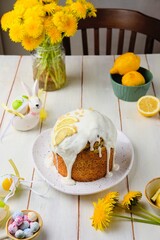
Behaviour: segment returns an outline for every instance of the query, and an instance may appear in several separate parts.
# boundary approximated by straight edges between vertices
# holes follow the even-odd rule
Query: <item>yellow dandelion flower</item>
[[[132,205],[136,205],[141,198],[142,197],[142,193],[138,191],[131,191],[129,192],[125,195],[121,204],[122,204],[122,206],[128,209],[130,209]]]
[[[96,13],[97,11],[92,3],[88,2],[86,4],[87,14],[86,12],[87,17],[96,17]]]
[[[47,31],[47,34],[50,38],[50,40],[52,44],[56,43],[61,42],[62,38],[62,35],[60,31],[59,31],[53,24],[51,29],[50,27]]]
[[[43,30],[43,24],[41,18],[37,17],[37,18],[32,19],[32,17],[31,17],[27,19],[26,20],[24,23],[24,29],[26,33],[26,35],[31,36],[29,37],[37,38],[42,34]]]
[[[71,4],[70,8],[71,6],[71,11],[74,13],[77,18],[81,18],[85,19],[86,17],[86,8],[84,4],[78,1],[79,2],[75,2],[72,4]]]
[[[109,227],[110,222],[112,217],[113,209],[113,205],[109,203],[105,203],[107,202],[103,199],[98,199],[98,203],[93,203],[94,207],[94,212],[92,218],[91,216],[92,221],[92,225],[96,230],[100,230],[102,231]]]
[[[14,8],[14,12],[17,17],[19,18],[23,18],[23,16],[26,10],[23,5],[18,5],[18,6]]]
[[[38,6],[35,6],[31,8],[26,9],[25,13],[24,14],[24,18],[25,20],[29,18],[33,18],[32,19],[39,17],[45,17],[45,13],[46,14],[43,8],[44,7],[40,5],[36,5]]]
[[[51,4],[47,4],[43,6],[44,11],[49,14],[53,14],[55,11],[57,7],[56,3],[49,3]]]
[[[75,17],[71,15],[67,15],[66,21],[64,25],[64,35],[68,37],[72,36],[76,33],[77,29],[77,22]]]
[[[24,32],[23,25],[18,23],[16,24],[15,24],[10,28],[9,32],[9,36],[12,41],[17,42],[21,42],[23,38],[24,34]]]
[[[25,50],[30,51],[31,51],[37,48],[43,41],[45,37],[43,33],[42,35],[37,38],[33,38],[28,36],[24,36],[22,40],[22,46],[23,46]]]
[[[53,17],[53,21],[55,25],[59,31],[64,32],[64,35],[68,37],[73,36],[75,33],[77,29],[77,21],[75,17],[71,14],[66,14],[62,11],[55,13],[55,15]]]
[[[105,201],[108,202],[109,202],[114,205],[118,202],[119,193],[117,192],[109,192],[104,198]]]
[[[62,11],[58,11],[60,12],[56,12],[53,17],[53,22],[55,26],[57,26],[60,30],[61,31],[62,30],[63,31],[62,27],[63,28],[62,24],[63,26],[64,18],[64,12]]]
[[[1,25],[3,30],[6,31],[10,28],[13,23],[14,15],[14,11],[12,11],[14,10],[10,11],[4,14],[1,19]]]

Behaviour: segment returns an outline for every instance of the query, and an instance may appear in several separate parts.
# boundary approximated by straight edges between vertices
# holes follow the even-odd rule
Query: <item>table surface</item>
[[[44,104],[49,116],[43,124],[28,132],[19,132],[10,127],[0,145],[0,176],[7,173],[13,173],[13,170],[8,161],[11,157],[20,171],[21,176],[28,180],[34,180],[32,188],[45,195],[42,197],[23,187],[17,190],[16,195],[8,200],[11,212],[23,209],[32,209],[40,213],[44,222],[43,231],[38,239],[43,240],[65,240],[103,240],[107,239],[114,240],[142,240],[159,239],[160,233],[159,227],[147,224],[137,223],[132,223],[129,221],[113,221],[108,229],[105,232],[97,231],[92,227],[90,218],[93,213],[93,203],[110,191],[118,191],[121,198],[129,190],[135,190],[143,192],[142,202],[150,209],[146,202],[144,194],[144,189],[147,182],[155,177],[160,176],[159,168],[160,138],[160,123],[159,114],[151,118],[146,118],[139,114],[136,107],[136,102],[127,102],[117,99],[113,92],[109,75],[109,70],[113,64],[115,56],[68,56],[66,59],[66,66],[68,83],[66,87],[60,90],[52,92],[47,92],[44,97]],[[32,156],[32,145],[38,135],[45,130],[52,127],[57,118],[61,115],[67,112],[81,107],[86,108],[93,108],[108,116],[114,123],[117,129],[122,131],[130,140],[134,149],[134,161],[133,166],[128,176],[115,186],[102,192],[89,195],[71,195],[63,193],[49,186],[38,174],[34,167]],[[0,56],[0,103],[4,103],[9,106],[15,97],[23,93],[21,82],[22,80],[31,86],[33,85],[32,72],[32,60],[30,56]],[[160,54],[152,54],[150,55],[140,55],[141,59],[141,66],[149,69],[153,74],[153,82],[147,94],[154,95],[160,98]],[[5,129],[11,117],[1,106],[0,110],[1,132]],[[4,229],[0,227],[0,238],[4,233]]]

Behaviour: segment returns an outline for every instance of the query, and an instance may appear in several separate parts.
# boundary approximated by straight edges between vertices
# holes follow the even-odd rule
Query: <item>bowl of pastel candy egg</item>
[[[15,240],[20,239],[24,239],[28,240],[36,238],[40,233],[43,225],[43,222],[41,216],[36,212],[32,210],[21,210],[23,211],[18,211],[14,213],[13,214],[8,220],[6,224],[6,228],[7,236]]]

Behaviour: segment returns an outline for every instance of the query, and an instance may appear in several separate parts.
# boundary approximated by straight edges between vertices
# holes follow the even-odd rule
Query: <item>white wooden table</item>
[[[97,231],[92,227],[90,218],[93,213],[93,207],[92,203],[104,196],[109,191],[119,191],[121,197],[129,190],[137,190],[143,192],[143,200],[145,204],[144,189],[147,182],[151,179],[160,175],[160,120],[159,115],[151,118],[146,118],[140,115],[136,108],[136,102],[126,102],[117,99],[113,92],[110,81],[109,72],[114,60],[114,56],[72,56],[66,58],[66,64],[68,83],[66,87],[58,91],[46,93],[45,106],[49,116],[42,126],[27,132],[19,132],[10,127],[3,141],[0,144],[0,175],[14,173],[8,161],[11,157],[16,164],[20,172],[21,176],[28,180],[33,180],[37,182],[33,186],[36,190],[46,194],[46,197],[41,197],[26,189],[21,189],[17,191],[15,196],[8,200],[11,212],[27,208],[32,209],[40,213],[44,221],[44,225],[42,233],[38,239],[43,240],[104,240],[108,239],[113,240],[148,240],[152,239],[157,240],[160,236],[160,230],[159,226],[147,225],[122,221],[113,221],[109,229],[104,232]],[[79,196],[67,195],[48,186],[39,176],[34,168],[31,152],[33,143],[36,137],[43,131],[48,128],[52,128],[55,121],[60,115],[80,107],[87,108],[91,107],[110,117],[118,129],[123,131],[128,137],[133,144],[135,155],[134,163],[128,177],[118,184],[110,189],[91,195]],[[0,101],[9,106],[14,98],[24,92],[22,91],[21,80],[30,85],[33,85],[32,74],[32,60],[30,56],[0,56]],[[141,59],[141,66],[150,69],[153,74],[153,83],[149,90],[148,94],[155,95],[160,98],[160,54],[155,54],[151,55],[140,55]],[[1,132],[5,128],[11,116],[0,107],[0,114]],[[4,233],[4,229],[0,228],[0,238]]]

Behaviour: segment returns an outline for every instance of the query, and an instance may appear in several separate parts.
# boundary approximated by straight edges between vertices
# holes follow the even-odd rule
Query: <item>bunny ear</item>
[[[22,82],[21,83],[24,89],[28,95],[28,96],[32,96],[32,92],[30,88],[26,83]]]
[[[32,92],[33,96],[38,96],[39,85],[39,81],[37,80],[35,80],[35,81]]]

